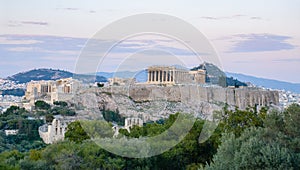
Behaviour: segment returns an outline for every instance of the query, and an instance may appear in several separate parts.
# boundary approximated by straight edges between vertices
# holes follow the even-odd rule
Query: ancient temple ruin
[[[206,83],[206,71],[205,69],[201,69],[193,71],[190,71],[186,69],[180,68],[173,66],[151,66],[147,68],[148,76],[147,83],[150,84],[164,84],[168,85],[181,84],[192,84],[190,83],[202,84]]]
[[[26,92],[24,98],[26,102],[25,103],[23,107],[24,107],[29,110],[33,106],[35,101],[38,100],[42,100],[51,104],[56,101],[64,101],[70,99],[75,93],[82,85],[81,82],[75,79],[71,78],[64,78],[66,79],[61,79],[54,81],[55,80],[43,81],[32,81],[27,84]]]

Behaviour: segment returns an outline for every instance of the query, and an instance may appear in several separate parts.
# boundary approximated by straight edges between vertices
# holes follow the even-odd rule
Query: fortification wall
[[[253,106],[257,105],[262,106],[270,106],[271,104],[278,105],[279,103],[279,95],[277,91],[273,91],[254,88],[233,88],[211,87],[205,87],[197,85],[184,85],[168,86],[142,85],[136,85],[132,86],[114,86],[102,88],[99,90],[106,93],[126,95],[136,102],[142,102],[160,100],[164,100],[172,102],[195,103],[199,102],[222,103],[226,103],[230,105],[239,107],[240,109],[244,109],[249,106]]]

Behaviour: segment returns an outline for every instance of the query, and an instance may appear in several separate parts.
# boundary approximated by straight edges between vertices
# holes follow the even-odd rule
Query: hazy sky
[[[54,0],[48,1],[32,0],[20,1],[12,0],[6,1],[0,0],[0,54],[1,58],[0,67],[0,77],[5,77],[21,71],[25,71],[34,68],[57,68],[74,71],[76,60],[87,40],[103,27],[123,17],[143,13],[157,13],[168,14],[184,20],[198,28],[211,42],[219,55],[224,71],[240,73],[279,80],[300,83],[300,46],[300,0],[253,0],[249,1],[233,0],[222,1],[218,0],[208,0],[204,1],[198,0],[185,1],[165,0],[153,0],[149,1],[137,0],[84,1],[80,0]],[[127,47],[137,45],[136,43],[127,45]]]

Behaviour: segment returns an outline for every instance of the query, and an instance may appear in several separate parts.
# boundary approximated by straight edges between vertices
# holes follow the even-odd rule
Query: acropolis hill
[[[51,143],[63,139],[68,123],[80,119],[103,119],[102,113],[106,111],[112,111],[118,113],[125,118],[125,124],[124,128],[128,129],[135,125],[142,126],[144,122],[155,121],[161,119],[168,118],[170,114],[173,114],[177,112],[194,114],[199,117],[211,118],[214,112],[223,108],[227,103],[230,108],[238,107],[243,110],[249,107],[257,107],[258,110],[262,107],[272,107],[279,104],[279,95],[277,91],[266,90],[257,88],[242,86],[224,86],[224,76],[221,71],[214,71],[215,75],[209,70],[203,65],[190,70],[173,66],[149,66],[147,70],[147,80],[143,82],[136,82],[134,78],[124,78],[116,77],[110,78],[108,83],[96,86],[77,79],[73,78],[67,78],[55,80],[41,81],[32,81],[28,83],[25,95],[21,106],[29,110],[33,109],[36,101],[41,100],[51,104],[57,101],[66,101],[75,108],[77,113],[75,117],[70,117],[56,116],[53,120],[51,124],[45,124],[39,128],[39,134],[45,143]],[[114,126],[116,132],[119,127]],[[213,80],[219,84],[208,81]]]
[[[257,88],[245,87],[223,87],[214,84],[210,84],[206,82],[208,74],[206,69],[200,69],[191,71],[169,66],[150,66],[147,70],[147,81],[137,83],[134,78],[129,78],[125,79],[116,77],[109,79],[109,85],[104,87],[98,87],[82,90],[76,96],[73,101],[77,104],[89,108],[96,106],[101,110],[108,110],[117,111],[121,114],[127,117],[141,117],[145,121],[158,119],[177,112],[193,113],[200,112],[201,116],[206,115],[211,115],[216,110],[220,110],[226,104],[233,107],[237,107],[243,110],[249,107],[271,107],[279,104],[279,95],[277,91],[265,90]],[[96,100],[91,101],[92,97]]]
[[[119,110],[121,114],[126,114],[132,110],[136,112],[137,104],[152,102],[163,102],[177,104],[184,104],[188,108],[192,108],[187,105],[196,105],[205,103],[211,107],[210,111],[214,108],[220,108],[226,103],[231,106],[236,106],[243,110],[249,107],[260,106],[270,106],[279,104],[279,95],[277,91],[266,90],[242,86],[238,87],[225,87],[207,82],[210,78],[219,81],[223,78],[222,72],[217,70],[218,68],[211,68],[211,65],[204,63],[195,69],[189,70],[172,66],[149,66],[147,70],[147,82],[136,82],[134,78],[124,78],[114,77],[109,79],[109,83],[103,87],[89,87],[80,82],[80,80],[64,79],[53,81],[40,81],[30,82],[27,86],[26,97],[32,104],[37,100],[45,100],[51,103],[58,100],[63,100],[83,105],[92,105],[93,102],[85,101],[91,97],[85,98],[83,93],[92,93],[97,94],[100,109],[102,108],[114,110]],[[183,106],[177,110],[174,106],[171,110],[165,112],[189,111]],[[119,100],[124,97],[128,104],[121,105]],[[211,73],[213,69],[218,73],[216,76]]]

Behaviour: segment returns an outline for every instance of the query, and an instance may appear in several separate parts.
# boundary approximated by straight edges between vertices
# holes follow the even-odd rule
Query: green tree
[[[66,133],[65,134],[65,138],[71,141],[73,141],[79,143],[80,143],[85,140],[90,138],[86,132],[84,130],[81,125],[79,121],[75,121],[75,122],[70,123],[67,128],[68,129]]]
[[[4,130],[9,129],[17,129],[19,134],[15,135],[10,135],[6,136],[3,132],[0,132],[1,139],[0,152],[5,151],[9,151],[15,149],[22,152],[28,151],[28,150],[37,148],[41,148],[45,146],[40,137],[39,138],[38,127],[40,126],[44,123],[43,121],[39,119],[35,119],[36,114],[35,116],[33,113],[26,112],[24,108],[21,108],[14,106],[8,109],[4,114],[0,115],[0,128]]]
[[[40,151],[33,149],[31,151],[30,149],[29,155],[29,159],[32,160],[36,161],[41,159],[41,151]]]
[[[49,104],[44,101],[39,100],[35,102],[35,108],[38,109],[45,110],[49,110],[51,108],[50,104]]]
[[[72,142],[72,141],[68,140],[61,142],[50,145],[43,150],[39,151],[30,152],[30,155],[24,159],[20,161],[21,167],[23,169],[83,169],[124,169],[125,165],[125,159],[121,157],[112,154],[106,151],[97,145],[92,141],[86,140],[81,143]]]
[[[58,115],[59,113],[59,115],[68,116],[75,116],[76,114],[75,110],[72,109],[67,107],[61,106],[57,106],[53,108],[52,108],[50,112],[50,113],[54,115]]]
[[[23,108],[21,108],[17,106],[10,106],[3,114],[2,116],[6,117],[9,116],[14,116],[12,117],[17,116],[21,116],[27,113],[27,111]]]
[[[243,131],[240,136],[237,136],[232,132],[228,134],[224,134],[222,138],[222,143],[213,159],[213,163],[205,167],[208,169],[299,169],[300,155],[300,145],[299,120],[300,106],[295,104],[289,107],[282,113],[273,110],[264,120],[264,125],[261,127],[252,126],[252,127]]]
[[[289,106],[284,112],[285,125],[286,129],[285,129],[287,134],[292,137],[299,137],[300,131],[300,105],[297,104],[293,104]]]
[[[18,151],[16,150],[11,150],[13,151],[8,151],[0,153],[0,169],[11,170],[15,170],[20,169],[19,162],[20,160],[24,158],[24,155]]]
[[[103,116],[106,121],[111,122],[115,122],[120,125],[123,126],[124,126],[125,120],[125,118],[120,115],[118,111],[114,112],[116,111],[107,110],[103,110],[102,113]]]
[[[68,106],[68,103],[64,101],[54,101],[53,104],[56,105],[64,107]]]
[[[145,159],[128,159],[126,162],[126,167],[129,169],[135,169],[137,166],[141,169],[147,168],[152,169],[182,169],[186,168],[199,167],[210,161],[215,153],[217,152],[217,148],[220,142],[219,139],[221,135],[222,129],[221,127],[218,127],[213,135],[206,141],[202,143],[199,143],[199,136],[202,130],[205,121],[199,119],[195,122],[193,127],[180,143],[173,148],[160,155],[151,158]],[[146,126],[141,127],[135,126],[130,129],[130,133],[126,130],[120,130],[119,132],[124,135],[130,137],[137,138],[140,136],[154,136],[160,134],[169,128],[175,122],[178,117],[179,113],[172,115],[161,124],[155,123],[146,124]],[[175,132],[169,131],[170,137],[175,137],[172,135],[180,136]],[[158,145],[165,145],[161,141]]]
[[[265,108],[260,111],[261,112],[257,112],[256,107],[251,108],[247,108],[247,110],[240,110],[237,108],[234,110],[230,110],[229,111],[228,106],[224,106],[222,113],[218,112],[218,114],[221,114],[221,124],[226,132],[233,132],[236,136],[240,136],[243,131],[248,128],[253,127],[263,127],[263,122],[266,115],[266,111]]]
[[[213,159],[213,163],[209,166],[205,168],[210,169],[278,169],[288,169],[293,168],[292,161],[292,156],[288,149],[280,145],[277,140],[279,139],[278,135],[274,134],[270,136],[274,139],[269,139],[270,132],[268,129],[260,128],[251,128],[245,131],[239,138],[235,138],[235,134],[225,134],[222,138],[222,143],[217,153]]]

